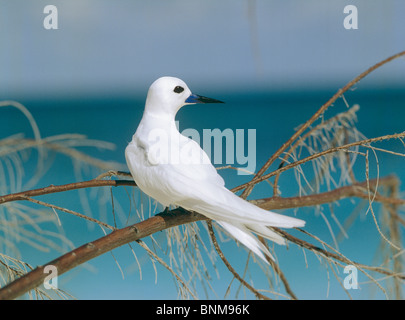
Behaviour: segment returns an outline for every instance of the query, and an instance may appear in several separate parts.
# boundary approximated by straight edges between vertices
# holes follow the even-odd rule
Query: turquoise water
[[[326,90],[319,92],[282,92],[274,93],[258,92],[236,93],[230,92],[198,93],[225,101],[223,105],[198,105],[185,107],[177,114],[181,129],[194,128],[202,134],[203,129],[248,129],[256,129],[256,170],[291,136],[296,128],[308,118],[333,95],[334,90]],[[124,150],[136,128],[143,112],[144,96],[121,95],[116,97],[98,98],[79,97],[67,98],[19,99],[33,115],[43,137],[68,133],[81,133],[92,139],[103,140],[116,144],[115,150],[104,151],[86,147],[79,149],[103,160],[111,160],[125,164]],[[175,286],[168,271],[158,265],[158,283],[154,285],[155,279],[154,268],[140,248],[135,249],[142,264],[143,281],[139,281],[139,275],[134,258],[127,246],[114,251],[114,256],[125,273],[124,281],[113,258],[108,254],[91,261],[92,268],[80,268],[61,277],[60,285],[79,298],[101,298],[160,299],[177,297]],[[359,104],[357,128],[369,138],[405,131],[405,90],[368,91],[356,90],[345,95],[348,105]],[[302,298],[345,298],[344,290],[333,281],[328,288],[328,274],[324,265],[310,252],[305,258],[301,250],[292,245],[289,250],[278,247],[276,251],[282,267],[295,293]],[[371,265],[380,240],[370,213],[350,229],[350,238],[340,243],[340,248],[345,255],[359,262]],[[32,138],[32,132],[27,121],[18,110],[3,107],[0,111],[0,139],[21,132]],[[65,233],[77,246],[102,236],[101,230],[60,213]],[[70,183],[75,181],[74,168],[71,161],[57,155],[48,174],[38,183],[38,187],[54,184]],[[333,244],[333,240],[323,219],[310,208],[286,212],[307,220],[306,230]],[[378,152],[380,177],[394,172],[401,180],[405,180],[404,158]],[[47,196],[40,199],[81,212],[87,212],[76,193],[70,193],[69,197],[59,195]],[[34,265],[43,264],[58,256],[58,252],[42,253],[21,243],[23,258]],[[213,271],[212,283],[218,293],[211,298],[222,298],[231,279],[218,259],[218,269],[222,276],[218,280]],[[108,201],[101,210],[95,194],[90,202],[93,216],[113,224],[111,207]],[[249,180],[249,176],[237,175],[234,170],[221,170],[227,186],[231,188]],[[244,261],[240,266],[238,256],[245,253],[232,242],[223,243],[223,251],[243,271]],[[293,175],[286,174],[281,181],[283,195],[293,195],[298,191]],[[114,188],[113,192],[124,213],[134,210],[129,204],[127,191]],[[350,201],[343,201],[340,207],[336,206],[334,213],[342,223],[354,208]],[[325,113],[325,119],[347,109],[341,98]],[[262,183],[250,197],[255,198],[271,196],[271,188]],[[400,143],[394,141],[376,146],[399,152],[405,151]],[[29,179],[36,159],[32,154],[27,158],[25,180]],[[80,173],[83,180],[94,178],[97,172],[84,170]],[[368,298],[368,290],[350,292],[354,298]],[[165,242],[163,232],[155,237],[160,241]],[[358,171],[359,180],[365,179],[364,172]],[[335,232],[339,231],[338,226],[329,219]],[[376,171],[374,166],[369,172],[375,178]],[[202,236],[207,242],[206,233],[202,230]],[[324,213],[330,217],[330,213],[326,207]],[[364,276],[360,276],[360,281],[368,281]],[[272,169],[277,169],[279,162],[273,165]],[[329,277],[334,278],[330,269]],[[124,217],[119,222],[126,223]],[[340,270],[340,278],[345,277]],[[292,233],[301,238],[299,233]],[[205,297],[201,290],[200,297]]]

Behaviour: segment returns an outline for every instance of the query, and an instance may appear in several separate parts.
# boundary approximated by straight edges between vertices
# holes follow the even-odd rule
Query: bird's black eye
[[[184,91],[184,88],[180,86],[176,86],[173,91],[176,93],[180,93]]]

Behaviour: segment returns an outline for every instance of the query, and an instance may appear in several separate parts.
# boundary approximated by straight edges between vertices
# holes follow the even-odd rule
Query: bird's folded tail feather
[[[263,255],[267,256],[274,261],[274,258],[266,247],[244,226],[240,224],[231,224],[227,222],[221,221],[216,222],[225,229],[230,235],[249,249],[264,261],[268,264],[267,258]],[[276,240],[270,239],[274,241]]]
[[[239,197],[227,189],[225,188],[216,189],[214,187],[212,192],[216,192],[217,197],[212,196],[208,199],[203,193],[201,196],[201,201],[191,203],[187,203],[184,201],[177,204],[183,207],[200,213],[214,220],[221,221],[226,221],[232,224],[237,223],[244,225],[254,225],[259,224],[265,226],[271,226],[285,228],[303,227],[305,225],[305,221],[300,219],[283,215],[265,210]]]
[[[264,226],[265,225],[253,224],[247,224],[246,227],[258,235],[263,237],[276,243],[281,245],[285,245],[285,241],[284,238],[279,235],[268,227]]]
[[[189,206],[180,203],[179,205],[190,210],[192,210],[202,214],[216,221],[226,221],[233,224],[236,223],[249,226],[257,225],[266,226],[272,226],[282,228],[287,228],[302,227],[305,225],[305,221],[292,217],[286,216],[262,209],[236,196],[232,200],[225,204],[221,202],[217,202],[213,201],[213,203],[203,202]]]

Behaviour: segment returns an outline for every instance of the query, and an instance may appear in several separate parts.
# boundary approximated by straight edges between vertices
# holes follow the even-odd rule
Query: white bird
[[[264,210],[239,197],[226,188],[224,181],[210,161],[208,156],[195,141],[180,134],[176,126],[175,119],[176,114],[183,105],[202,103],[222,103],[221,101],[193,94],[182,80],[172,77],[163,77],[158,79],[151,85],[147,95],[144,113],[140,123],[131,141],[125,150],[126,162],[137,185],[145,193],[165,206],[174,205],[196,212],[216,221],[220,225],[232,236],[266,262],[264,254],[274,259],[266,247],[254,236],[252,232],[280,244],[285,243],[283,238],[267,227],[271,226],[288,228],[305,226],[305,221]]]

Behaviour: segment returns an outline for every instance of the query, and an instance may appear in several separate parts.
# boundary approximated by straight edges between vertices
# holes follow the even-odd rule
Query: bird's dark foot
[[[174,209],[170,210],[169,207],[166,207],[162,212],[157,215],[168,216],[173,216],[177,214],[185,214],[189,213],[189,211],[181,207],[178,207]]]
[[[183,207],[179,207],[175,210],[178,212],[182,214],[185,214],[189,212],[189,211],[183,208]]]
[[[166,207],[163,212],[160,213],[160,215],[172,216],[176,214],[176,211],[179,209],[177,208],[170,210],[170,208],[168,207]]]

